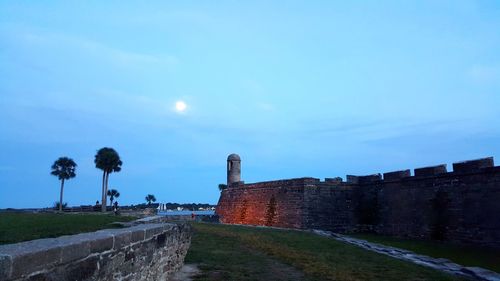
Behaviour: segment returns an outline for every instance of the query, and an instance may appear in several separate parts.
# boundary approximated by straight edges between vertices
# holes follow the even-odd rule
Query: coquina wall
[[[222,192],[216,211],[223,223],[262,225],[296,228],[321,229],[342,232],[371,231],[388,235],[417,238],[446,240],[462,243],[471,243],[500,248],[500,174],[500,167],[494,167],[492,158],[487,158],[453,164],[453,172],[448,172],[445,165],[415,169],[413,175],[407,170],[367,176],[347,176],[346,183],[339,178],[321,180],[313,178],[305,178],[257,183],[251,184],[235,183]]]
[[[111,229],[56,238],[42,239],[0,246],[0,280],[92,280],[164,280],[183,265],[184,258],[190,245],[192,231],[189,224],[147,223],[121,229]]]
[[[305,185],[307,181],[316,179],[303,178],[305,179],[296,179],[241,185],[234,185],[222,192],[216,211],[224,223],[246,224],[276,226],[292,228],[305,228],[304,222],[305,214],[304,203]]]

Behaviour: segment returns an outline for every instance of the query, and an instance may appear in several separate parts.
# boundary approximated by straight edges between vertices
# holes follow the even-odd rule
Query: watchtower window
[[[228,170],[231,171],[232,167],[232,163],[230,160],[228,163]]]

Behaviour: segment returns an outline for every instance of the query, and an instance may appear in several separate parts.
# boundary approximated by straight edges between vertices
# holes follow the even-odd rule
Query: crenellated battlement
[[[489,173],[497,171],[500,171],[500,166],[494,166],[494,161],[493,157],[489,157],[480,159],[464,161],[453,163],[453,171],[448,172],[446,163],[438,165],[419,168],[414,169],[413,177],[410,169],[396,171],[383,173],[383,178],[380,173],[376,174],[362,176],[346,175],[347,183],[354,184],[370,184],[376,182],[394,181],[405,180],[409,180],[433,177],[437,177],[458,176],[464,174],[474,174]]]
[[[494,166],[494,160],[493,157],[457,162],[452,164],[453,171],[448,172],[446,164],[416,168],[413,171],[413,176],[410,169],[401,170],[375,174],[358,176],[354,175],[346,175],[345,183],[341,177],[331,178],[325,178],[323,181],[317,178],[307,177],[296,178],[268,181],[249,183],[245,184],[243,181],[235,182],[230,185],[231,188],[267,188],[275,186],[285,187],[288,186],[312,185],[322,183],[322,186],[329,185],[335,187],[342,183],[350,185],[365,185],[375,183],[382,183],[386,182],[419,180],[423,178],[441,177],[451,177],[468,174],[492,173],[490,172],[500,171],[500,166]]]

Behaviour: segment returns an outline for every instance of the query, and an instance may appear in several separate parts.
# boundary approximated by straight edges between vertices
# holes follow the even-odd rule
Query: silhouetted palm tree
[[[107,200],[106,200],[108,185],[109,174],[113,172],[117,172],[121,171],[121,167],[122,163],[118,154],[113,148],[104,147],[98,150],[97,154],[95,156],[95,161],[96,168],[103,170],[102,189],[102,212],[106,212],[106,206]]]
[[[146,202],[147,200],[148,205],[151,205],[151,202],[156,202],[156,199],[154,195],[150,194],[148,194],[145,198]]]
[[[51,174],[58,177],[59,180],[61,180],[60,198],[59,205],[59,211],[62,211],[63,205],[63,194],[64,184],[65,180],[68,180],[76,176],[75,172],[77,165],[71,158],[65,157],[61,157],[55,161],[51,168],[52,169]]]
[[[111,197],[110,198],[110,206],[114,205],[113,204],[113,202],[115,198],[119,198],[120,194],[116,189],[112,189],[107,191],[107,196]]]

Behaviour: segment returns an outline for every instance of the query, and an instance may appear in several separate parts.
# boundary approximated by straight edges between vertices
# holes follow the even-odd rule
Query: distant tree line
[[[109,197],[111,207],[116,198],[120,197],[120,192],[115,189],[108,189],[109,177],[111,173],[121,171],[122,162],[118,153],[113,148],[103,147],[97,151],[94,161],[96,168],[102,170],[102,181],[101,190],[102,194],[101,207],[101,212],[106,212],[107,197]],[[63,202],[63,194],[65,181],[76,177],[76,170],[77,164],[73,159],[64,156],[57,159],[51,167],[51,174],[58,177],[60,181],[60,199],[54,203],[54,207],[60,211],[67,207],[67,203]],[[208,208],[214,206],[209,204],[203,204],[189,203],[185,204],[171,203],[166,203],[166,209],[176,209],[180,207],[191,210],[196,210],[200,208]],[[138,208],[156,208],[160,205],[156,203],[157,199],[153,194],[148,194],[145,198],[146,204],[132,205],[129,207]],[[99,207],[99,201],[96,202],[96,207]]]

